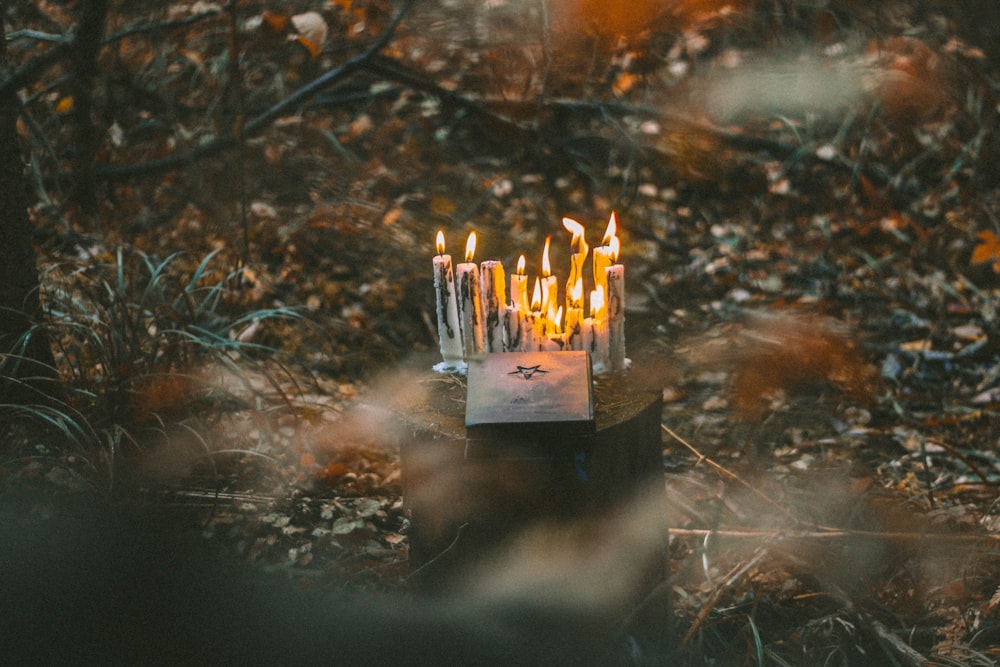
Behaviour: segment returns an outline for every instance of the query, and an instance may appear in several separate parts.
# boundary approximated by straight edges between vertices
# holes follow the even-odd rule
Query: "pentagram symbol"
[[[518,365],[516,370],[507,374],[510,375],[521,375],[524,379],[529,380],[536,374],[543,374],[548,373],[548,371],[541,369],[540,364],[528,367]]]

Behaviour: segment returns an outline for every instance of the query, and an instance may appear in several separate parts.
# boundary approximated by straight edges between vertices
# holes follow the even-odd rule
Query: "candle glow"
[[[504,269],[502,263],[496,260],[486,260],[480,264],[482,297],[483,318],[485,329],[485,351],[489,353],[502,352],[504,348],[503,340],[504,334],[502,319],[506,305],[506,283]]]
[[[567,348],[577,350],[582,350],[583,300],[583,280],[580,276],[570,291],[567,299],[568,305],[566,312],[565,329],[564,327]]]
[[[607,313],[606,318],[608,329],[610,371],[621,371],[625,369],[626,360],[625,353],[624,315],[625,292],[625,267],[618,262],[620,247],[620,242],[617,236],[613,236],[609,245],[610,249],[610,257],[613,264],[606,269],[607,293]]]
[[[465,255],[465,262],[472,262],[474,257],[477,241],[476,234],[473,230],[469,235],[466,246]]]
[[[439,347],[443,359],[438,370],[455,370],[462,366],[464,357],[456,295],[455,282],[451,256],[445,253],[445,240],[443,231],[438,231],[435,242],[437,253],[433,258],[434,281]]]
[[[604,236],[602,238],[602,245],[607,246],[611,244],[611,239],[616,238],[617,226],[616,212],[612,211]]]
[[[616,214],[612,212],[600,247],[595,248],[593,254],[593,270],[595,287],[601,287],[605,295],[607,294],[607,269],[616,261],[618,252],[613,249],[619,243],[617,237],[617,223]],[[602,319],[606,318],[606,298],[605,305],[595,316]]]
[[[485,348],[484,327],[479,268],[473,261],[476,245],[476,235],[474,231],[469,235],[466,247],[465,262],[457,266],[456,273],[456,280],[459,294],[458,303],[459,322],[462,339],[463,350],[466,361],[474,355],[483,353]]]
[[[540,292],[540,310],[545,320],[544,326],[546,333],[553,333],[552,329],[553,323],[547,316],[549,312],[549,305],[552,304],[553,308],[558,299],[558,282],[556,276],[552,275],[549,254],[551,242],[551,235],[546,240],[543,252],[542,265],[541,294]]]
[[[582,329],[582,348],[590,353],[592,368],[595,373],[601,373],[609,370],[608,364],[609,344],[607,323],[597,315],[605,309],[603,288],[599,287],[591,292],[590,299],[590,307],[591,317],[585,318]]]
[[[443,229],[437,232],[433,259],[439,339],[443,363],[435,365],[435,370],[462,372],[470,358],[487,352],[585,350],[589,352],[594,373],[616,372],[626,369],[624,333],[624,267],[620,262],[621,244],[616,213],[611,212],[600,246],[588,246],[585,226],[570,218],[562,217],[562,226],[571,233],[569,277],[566,283],[564,305],[559,300],[559,279],[554,275],[550,256],[551,236],[545,238],[540,274],[529,293],[525,254],[518,255],[515,272],[510,274],[508,303],[506,294],[508,283],[502,262],[489,259],[478,265],[474,262],[478,239],[475,231],[469,232],[463,262],[452,268],[452,257],[447,254]],[[594,290],[585,291],[584,265],[592,250]],[[589,295],[589,317],[584,317],[585,295]]]
[[[527,289],[527,277],[525,274],[526,260],[523,254],[519,256],[516,268],[516,273],[511,275],[510,284],[510,292],[511,305],[516,309],[520,311],[529,309]]]
[[[564,217],[562,221],[564,227],[572,233],[571,248],[571,265],[566,287],[567,296],[566,300],[567,308],[582,308],[582,288],[578,300],[574,300],[571,293],[578,280],[582,279],[583,273],[583,268],[589,249],[585,239],[585,229],[583,225],[573,219]]]

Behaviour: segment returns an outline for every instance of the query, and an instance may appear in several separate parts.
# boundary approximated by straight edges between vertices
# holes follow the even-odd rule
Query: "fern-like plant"
[[[65,388],[63,400],[52,397],[25,405],[0,405],[0,423],[30,423],[43,426],[48,436],[72,446],[74,458],[84,457],[88,469],[113,487],[123,452],[143,450],[149,442],[159,442],[176,425],[193,434],[192,417],[258,408],[262,385],[278,388],[273,370],[284,368],[270,363],[273,349],[253,341],[253,333],[270,319],[299,317],[295,311],[282,307],[247,311],[239,306],[242,271],[226,269],[218,250],[196,263],[179,252],[160,261],[138,250],[123,250],[80,266],[54,265],[43,276],[46,327],[53,344],[59,378]],[[29,456],[49,448],[37,442]]]

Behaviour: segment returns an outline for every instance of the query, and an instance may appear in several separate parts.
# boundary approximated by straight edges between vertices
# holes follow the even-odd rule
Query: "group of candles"
[[[529,297],[524,254],[519,257],[515,273],[510,276],[510,299],[508,303],[504,267],[500,261],[490,260],[475,264],[476,235],[473,231],[468,238],[464,261],[453,268],[451,256],[445,253],[444,231],[437,232],[436,253],[433,261],[440,349],[444,361],[434,367],[439,371],[460,370],[476,355],[498,352],[584,350],[589,351],[594,373],[623,370],[626,364],[624,334],[624,267],[619,261],[620,241],[618,237],[616,215],[612,213],[601,244],[592,251],[593,288],[590,292],[589,317],[584,317],[584,265],[590,252],[583,225],[571,218],[563,218],[563,227],[572,234],[570,270],[563,303],[559,301],[559,279],[552,273],[549,257],[550,237],[546,239],[539,276]]]

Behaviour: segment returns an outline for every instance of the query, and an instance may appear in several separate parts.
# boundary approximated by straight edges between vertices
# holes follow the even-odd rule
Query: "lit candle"
[[[504,352],[508,352],[523,351],[522,331],[527,311],[520,308],[512,304],[504,308],[502,320],[503,337],[502,342]]]
[[[541,304],[542,294],[539,278],[535,279],[533,294],[531,301],[530,311],[526,312],[525,324],[522,328],[522,336],[525,351],[537,351],[539,343],[544,340],[546,329],[546,320],[541,309]]]
[[[603,291],[603,287],[599,287],[591,292],[590,303],[590,310],[591,316],[584,320],[582,329],[583,349],[590,353],[592,368],[594,374],[602,373],[608,370],[608,355],[609,347],[607,323],[596,315],[605,308]]]
[[[440,351],[444,360],[434,367],[438,370],[455,370],[463,364],[463,353],[455,291],[454,275],[451,256],[445,253],[445,241],[443,231],[438,231],[436,239],[437,255],[433,257],[434,283],[436,298],[438,334]]]
[[[624,325],[625,317],[624,311],[625,305],[625,277],[624,266],[618,262],[620,242],[616,235],[611,241],[611,257],[613,264],[606,269],[606,275],[608,288],[607,295],[607,317],[609,344],[609,358],[610,370],[615,371],[624,370],[626,366]]]
[[[578,350],[583,350],[582,328],[583,320],[583,280],[580,276],[569,291],[569,296],[568,301],[571,305],[566,309],[566,323],[564,332],[567,349]]]
[[[564,227],[572,233],[571,248],[571,265],[569,277],[566,286],[566,308],[583,308],[583,295],[582,286],[577,300],[574,303],[572,291],[578,280],[582,280],[583,274],[583,268],[589,249],[585,239],[585,229],[582,224],[572,219],[564,217],[562,221]]]
[[[467,362],[474,355],[481,354],[484,350],[484,333],[480,286],[480,276],[478,267],[473,261],[476,244],[476,237],[475,232],[471,232],[468,238],[465,256],[466,261],[457,265],[456,270],[456,279],[458,291],[458,306],[459,322],[464,355]]]
[[[528,310],[530,305],[528,301],[527,286],[527,277],[525,274],[526,260],[523,254],[519,256],[516,267],[516,273],[511,275],[510,282],[510,297],[512,306],[517,309],[522,310]]]
[[[553,304],[553,312],[558,299],[558,282],[556,276],[552,275],[549,253],[551,237],[547,237],[545,242],[542,261],[541,296],[540,311],[544,318],[549,312],[549,305]],[[550,333],[553,322],[546,322],[546,332]]]
[[[539,347],[539,351],[561,351],[566,349],[565,337],[561,330],[561,325],[563,310],[562,305],[554,312],[551,311],[551,303],[550,305],[550,314],[548,318],[552,323],[553,332],[544,337]]]
[[[593,267],[595,288],[599,287],[603,288],[603,293],[607,295],[607,281],[606,272],[607,268],[611,266],[613,262],[611,258],[611,240],[616,237],[617,225],[615,212],[612,212],[608,225],[603,238],[601,246],[594,248],[593,257]],[[596,314],[602,319],[606,317],[606,310]]]
[[[501,314],[505,311],[506,301],[506,279],[503,265],[500,261],[488,260],[481,263],[483,318],[485,326],[485,351],[489,353],[503,352],[503,329],[501,321]]]

